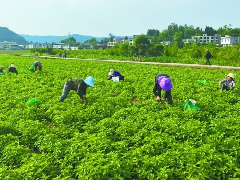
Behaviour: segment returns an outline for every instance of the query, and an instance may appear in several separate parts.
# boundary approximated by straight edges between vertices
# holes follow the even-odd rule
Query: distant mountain
[[[21,36],[12,31],[5,27],[0,27],[0,42],[7,41],[11,42],[15,42],[20,45],[24,45],[29,43],[24,39],[25,38]]]
[[[46,43],[44,42],[51,43],[57,43],[62,42],[60,41],[70,37],[74,37],[78,43],[79,42],[82,43],[90,39],[95,38],[99,41],[102,41],[100,40],[104,38],[102,37],[98,37],[88,36],[76,34],[61,36],[47,36],[31,35],[25,35],[21,34],[21,36],[25,38],[28,42],[32,42],[37,43],[35,42],[42,43]]]

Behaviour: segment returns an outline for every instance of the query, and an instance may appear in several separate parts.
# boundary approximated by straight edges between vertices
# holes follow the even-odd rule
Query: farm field
[[[42,59],[43,71],[32,73],[28,70],[29,66],[38,59],[12,56],[0,56],[0,64],[5,67],[5,73],[9,64],[14,63],[19,71],[18,75],[12,74],[0,75],[0,179],[122,179],[240,179],[240,118],[239,114],[240,106],[239,72],[226,70],[168,67],[164,66],[150,65],[67,60],[55,59],[56,60]],[[82,102],[74,91],[70,92],[67,99],[63,102],[58,102],[64,84],[68,79],[77,77],[85,78],[92,75],[95,79],[95,87],[87,89],[88,103]],[[173,105],[157,103],[153,94],[154,78],[158,73],[166,73],[171,77],[173,84],[172,94],[173,98]],[[234,91],[229,92],[218,90],[218,82],[224,78],[229,72],[233,72],[236,78],[237,86]],[[110,68],[118,70],[125,76],[125,81],[116,83],[106,79]],[[201,111],[183,110],[184,101],[188,98],[196,100]],[[29,106],[25,103],[32,98],[38,98],[42,103],[38,106]],[[206,80],[206,83],[202,83],[197,80]]]

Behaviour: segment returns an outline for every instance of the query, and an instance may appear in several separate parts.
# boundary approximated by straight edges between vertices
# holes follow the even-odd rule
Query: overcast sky
[[[114,35],[125,35],[146,34],[148,29],[157,29],[161,31],[172,23],[183,25],[185,24],[203,28],[210,26],[216,29],[225,25],[231,24],[233,28],[239,27],[240,19],[239,11],[240,5],[240,0],[0,0],[0,26],[7,27],[11,30],[19,34],[38,35],[59,35],[76,34],[96,36],[108,36],[110,32]]]

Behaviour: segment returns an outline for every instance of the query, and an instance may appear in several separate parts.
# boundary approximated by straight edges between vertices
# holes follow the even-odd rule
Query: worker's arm
[[[219,88],[221,89],[223,85],[223,83],[227,80],[225,79],[219,82]]]
[[[159,86],[157,81],[156,79],[154,87],[153,92],[156,97],[157,102],[158,101],[161,101],[161,90],[162,90]]]

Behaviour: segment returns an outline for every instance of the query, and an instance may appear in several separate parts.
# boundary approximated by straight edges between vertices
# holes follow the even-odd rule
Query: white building
[[[45,48],[50,47],[53,45],[46,43],[29,43],[31,44],[27,44],[25,47],[26,49],[39,48]]]
[[[171,41],[164,41],[160,42],[160,44],[168,46],[169,45],[173,44],[175,42]]]
[[[226,46],[230,46],[238,44],[238,37],[232,37],[228,35],[225,35],[225,37],[221,37],[221,45]]]
[[[196,39],[195,40],[200,42],[201,43],[211,43],[220,44],[220,37],[221,39],[220,35],[216,34],[213,36],[209,36],[206,34],[201,35],[203,36],[193,36],[192,39]]]
[[[54,43],[56,44],[52,44],[52,48],[57,49],[63,49],[63,47],[64,43]]]
[[[42,47],[41,44],[36,43],[33,43],[29,44],[25,46],[27,50],[28,49],[37,48],[41,48]]]
[[[78,50],[78,48],[79,47],[68,44],[63,44],[62,47],[62,49],[69,50]],[[60,48],[59,47],[59,49],[60,49]]]
[[[15,42],[2,41],[4,42],[0,42],[0,49],[3,50],[16,50],[20,49],[19,45]]]
[[[115,46],[116,45],[121,44],[125,41],[125,37],[116,37],[112,40],[114,41],[109,41],[107,45],[109,47]]]
[[[187,44],[189,43],[193,43],[196,42],[196,39],[182,39],[183,42]]]
[[[134,38],[138,35],[133,35],[135,36],[128,36],[120,37],[116,37],[112,40],[114,41],[109,41],[107,44],[108,47],[113,47],[113,46],[127,42],[130,44],[128,45],[133,45],[134,41]]]

